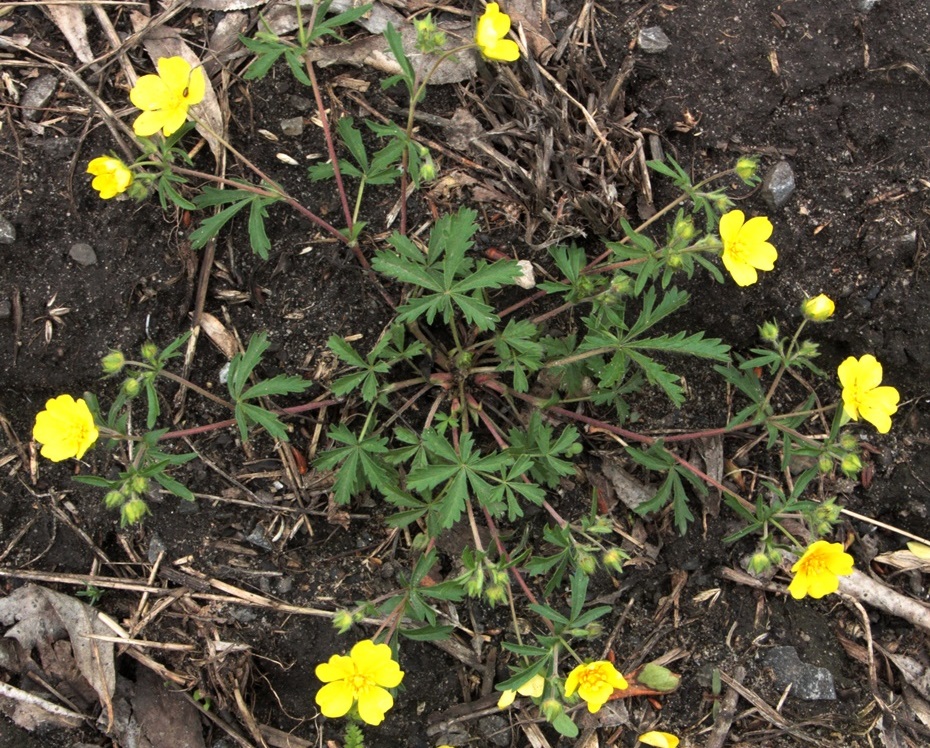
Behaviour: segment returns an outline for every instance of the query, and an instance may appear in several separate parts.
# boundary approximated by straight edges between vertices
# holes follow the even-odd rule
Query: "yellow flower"
[[[515,42],[504,38],[510,30],[511,20],[507,14],[500,12],[498,3],[492,2],[487,5],[483,15],[478,19],[475,40],[478,47],[484,57],[490,60],[504,62],[512,62],[519,59],[519,47]]]
[[[723,247],[722,262],[738,286],[748,286],[758,281],[757,270],[772,271],[778,252],[773,245],[766,241],[772,235],[773,227],[769,219],[763,216],[759,216],[746,221],[743,211],[733,210],[723,215],[720,220],[719,229]]]
[[[98,438],[99,432],[86,402],[82,399],[75,400],[72,396],[65,394],[47,401],[45,410],[37,414],[33,432],[33,439],[42,444],[41,455],[55,463],[73,457],[80,459]]]
[[[816,599],[837,591],[839,586],[838,577],[852,574],[854,560],[851,555],[844,552],[841,544],[819,540],[810,545],[801,557],[792,567],[795,576],[787,589],[794,599],[801,599],[808,595]]]
[[[587,702],[589,712],[596,713],[617,689],[628,689],[628,683],[616,669],[613,664],[607,661],[596,661],[590,663],[579,665],[570,672],[566,680],[565,689],[566,696],[570,696],[577,690],[580,697]]]
[[[205,95],[205,77],[201,67],[193,67],[181,57],[160,58],[157,62],[158,74],[143,75],[129,93],[133,104],[143,111],[133,123],[134,132],[140,136],[150,136],[161,130],[166,137],[177,131],[186,121],[189,107],[201,102]]]
[[[850,356],[838,366],[838,377],[843,388],[842,397],[845,412],[852,420],[859,420],[860,416],[865,420],[873,424],[880,433],[887,433],[891,426],[891,415],[896,413],[900,395],[896,388],[889,386],[879,386],[883,376],[882,366],[873,355],[867,354],[858,359]]]
[[[127,166],[119,159],[107,156],[100,156],[90,161],[87,168],[87,172],[95,177],[92,181],[92,187],[100,193],[101,199],[110,199],[126,191],[133,182],[133,174]]]
[[[383,721],[385,713],[393,706],[393,697],[387,689],[397,687],[405,675],[394,660],[389,645],[377,644],[370,640],[362,640],[355,645],[348,656],[334,654],[328,661],[317,666],[315,672],[317,677],[326,684],[317,692],[315,700],[324,715],[331,718],[341,717],[347,714],[357,701],[359,717],[368,724],[377,725]]]
[[[545,686],[545,678],[541,675],[537,674],[524,684],[515,690],[504,690],[498,702],[498,708],[504,709],[510,706],[514,701],[517,694],[524,696],[535,698],[539,698],[543,694]]]
[[[827,320],[834,314],[835,308],[834,302],[827,296],[821,293],[817,296],[804,301],[801,308],[804,316],[810,320],[816,322],[821,322]]]
[[[638,736],[639,742],[657,748],[677,748],[680,741],[678,737],[670,733],[657,731],[650,731]]]

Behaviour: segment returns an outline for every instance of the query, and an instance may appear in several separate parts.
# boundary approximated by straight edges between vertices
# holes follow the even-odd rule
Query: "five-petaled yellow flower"
[[[99,192],[102,199],[110,199],[126,191],[133,182],[133,173],[121,160],[107,156],[100,156],[90,161],[87,168],[87,172],[95,177],[92,181],[92,187]]]
[[[59,462],[72,457],[80,459],[98,438],[99,432],[86,402],[82,399],[75,400],[71,395],[64,394],[47,401],[45,410],[37,414],[33,432],[33,439],[43,445],[40,452],[42,456],[54,462]]]
[[[593,713],[597,712],[617,689],[628,689],[628,683],[616,669],[613,664],[607,661],[597,661],[576,666],[568,675],[565,685],[565,696],[571,696],[576,690],[581,698],[587,702],[589,712]]]
[[[377,725],[383,721],[385,713],[394,705],[393,697],[387,689],[397,687],[405,675],[393,659],[390,647],[385,644],[376,644],[370,640],[362,640],[355,645],[348,656],[334,654],[328,661],[317,666],[315,672],[317,677],[326,684],[317,692],[315,700],[324,715],[331,718],[343,717],[357,702],[359,717],[368,724]]]
[[[841,544],[819,540],[810,545],[801,557],[792,567],[795,576],[787,589],[794,599],[801,599],[808,595],[813,598],[818,599],[837,591],[839,584],[838,577],[852,574],[854,560],[851,555],[845,553]]]
[[[503,709],[509,707],[514,701],[517,694],[524,696],[535,698],[539,698],[543,694],[545,686],[545,680],[542,675],[538,674],[518,688],[514,690],[504,690],[498,702],[498,708]]]
[[[758,279],[757,270],[772,271],[777,255],[777,249],[766,240],[772,235],[773,227],[769,219],[763,216],[754,217],[746,221],[744,213],[739,210],[733,210],[723,215],[720,220],[719,229],[723,247],[722,262],[738,286],[746,286],[756,283]]]
[[[900,395],[896,388],[889,386],[879,386],[883,376],[882,366],[870,353],[859,358],[849,357],[838,366],[838,377],[843,388],[842,395],[844,411],[852,420],[859,420],[860,416],[865,420],[873,424],[880,433],[887,433],[891,426],[891,415],[896,413]]]
[[[835,308],[834,302],[827,296],[822,293],[815,297],[807,299],[803,302],[801,307],[803,315],[810,320],[816,322],[822,322],[827,320],[834,314]]]
[[[499,6],[496,2],[490,2],[487,6],[483,15],[478,19],[475,38],[475,42],[483,56],[490,60],[502,62],[512,62],[519,59],[519,46],[513,41],[505,38],[510,30],[511,20],[507,14],[501,12]]]
[[[175,56],[157,60],[158,74],[143,75],[129,93],[133,104],[143,111],[133,123],[134,132],[140,136],[150,136],[161,130],[166,137],[177,131],[186,121],[189,107],[201,102],[205,95],[205,77],[201,67],[192,67],[183,57]]]
[[[680,741],[678,737],[671,733],[656,731],[650,731],[638,736],[639,742],[645,745],[652,746],[655,748],[677,748]]]

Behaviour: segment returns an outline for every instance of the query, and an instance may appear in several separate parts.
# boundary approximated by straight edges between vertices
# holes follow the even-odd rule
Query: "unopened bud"
[[[427,153],[427,154],[420,166],[419,175],[421,181],[426,182],[436,179],[437,169],[431,155]]]
[[[149,484],[149,480],[144,476],[138,474],[131,477],[128,482],[128,490],[134,495],[139,496],[147,491]]]
[[[673,238],[682,240],[687,242],[694,238],[697,234],[697,230],[691,217],[685,217],[679,216],[674,222],[672,230]]]
[[[343,634],[350,630],[354,623],[353,617],[350,611],[342,610],[336,612],[332,620],[332,624],[339,634]]]
[[[768,342],[774,342],[778,340],[780,333],[778,326],[775,322],[766,322],[758,328],[761,339]]]
[[[493,607],[499,604],[505,603],[507,599],[505,586],[498,584],[490,584],[485,591],[485,598],[489,605]]]
[[[624,555],[617,548],[611,548],[603,553],[602,558],[602,562],[605,567],[622,574],[623,568]]]
[[[596,570],[596,559],[590,554],[584,551],[579,551],[576,558],[576,562],[577,566],[584,574],[589,575],[593,574]]]
[[[822,454],[818,459],[818,468],[821,473],[826,474],[832,470],[833,466],[833,460],[831,456],[827,454]]]
[[[841,462],[840,469],[848,478],[855,478],[862,469],[862,463],[859,456],[853,453],[847,453],[843,458]]]
[[[831,317],[835,310],[835,304],[829,297],[824,294],[819,294],[818,296],[805,300],[801,306],[801,310],[804,316],[808,319],[815,322],[821,322],[825,321]]]
[[[758,166],[758,160],[754,157],[742,157],[737,160],[735,170],[740,179],[747,184],[754,184],[756,174]]]
[[[818,344],[808,340],[806,340],[801,342],[798,348],[798,355],[807,358],[813,358],[819,355],[819,348]]]
[[[125,364],[125,356],[119,351],[113,350],[102,358],[101,361],[102,368],[105,374],[112,375],[120,372],[123,368]]]
[[[753,554],[750,558],[747,567],[749,572],[755,576],[760,576],[766,573],[771,568],[772,563],[767,553],[760,551]]]
[[[141,499],[136,498],[124,504],[121,509],[121,523],[123,526],[137,524],[149,511],[146,502]]]
[[[148,341],[141,346],[141,354],[144,359],[148,361],[153,361],[156,359],[158,352],[157,346],[153,342]]]
[[[111,490],[105,494],[104,499],[105,506],[109,509],[115,509],[121,506],[124,502],[126,497],[121,491],[115,490]]]
[[[671,254],[667,259],[667,263],[668,267],[674,269],[678,269],[682,267],[683,261],[680,255],[676,254]]]
[[[540,710],[548,722],[552,722],[564,713],[564,708],[560,701],[554,698],[550,698],[543,701],[540,705]]]
[[[132,378],[123,381],[122,389],[127,397],[132,398],[138,395],[141,387],[139,380]]]
[[[839,443],[842,449],[849,451],[853,451],[857,449],[858,445],[858,440],[852,434],[844,433],[840,438]]]

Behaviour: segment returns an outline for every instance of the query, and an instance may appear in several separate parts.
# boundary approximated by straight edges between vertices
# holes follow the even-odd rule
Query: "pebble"
[[[314,106],[313,101],[306,97],[298,95],[290,95],[288,98],[290,105],[296,110],[301,112],[311,110]]]
[[[11,317],[12,311],[12,306],[10,298],[4,298],[0,300],[0,320],[7,319]]]
[[[281,120],[280,125],[282,131],[284,135],[295,137],[299,136],[303,133],[304,125],[303,117],[298,116],[296,117],[288,118]]]
[[[15,228],[11,222],[1,215],[0,216],[0,244],[12,244],[16,238],[16,233]]]
[[[857,0],[856,6],[859,11],[865,12],[869,11],[876,5],[881,1],[879,0]]]
[[[774,210],[784,205],[796,187],[794,172],[787,161],[781,161],[770,169],[765,176],[762,183],[762,195],[769,207]]]
[[[796,649],[790,646],[773,647],[765,656],[765,665],[771,669],[775,678],[776,687],[781,690],[792,684],[791,695],[806,701],[821,700],[837,700],[832,673],[827,669],[802,662]]]
[[[75,243],[71,248],[68,255],[77,263],[84,266],[90,266],[97,263],[97,256],[91,245],[84,243]]]
[[[638,44],[641,50],[648,54],[658,54],[667,50],[672,43],[661,27],[657,26],[640,29],[638,36]]]
[[[48,103],[56,89],[58,81],[57,77],[49,74],[45,74],[35,79],[28,87],[21,100],[23,120],[33,121],[39,118],[42,113],[42,108]]]
[[[477,721],[477,730],[481,736],[485,738],[487,745],[498,746],[505,748],[511,744],[510,736],[511,732],[507,721],[499,715],[492,715]]]

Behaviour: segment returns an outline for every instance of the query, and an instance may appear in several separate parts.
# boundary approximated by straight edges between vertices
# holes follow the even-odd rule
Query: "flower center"
[[[347,679],[349,684],[353,691],[357,694],[369,687],[370,687],[371,683],[370,679],[364,674],[357,672]]]

